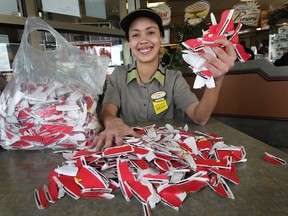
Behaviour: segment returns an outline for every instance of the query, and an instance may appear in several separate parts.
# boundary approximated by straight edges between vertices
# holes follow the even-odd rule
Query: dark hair
[[[164,30],[161,17],[154,11],[150,8],[140,8],[131,12],[124,17],[120,22],[120,26],[125,33],[126,37],[126,38],[129,42],[129,28],[131,24],[136,18],[143,17],[147,17],[151,19],[156,22],[159,28],[161,36],[165,37],[164,36]]]

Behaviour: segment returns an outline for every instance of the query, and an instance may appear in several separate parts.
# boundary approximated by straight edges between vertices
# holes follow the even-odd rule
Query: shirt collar
[[[155,79],[163,86],[164,86],[165,80],[165,71],[162,65],[160,63],[157,69],[157,70],[149,81],[150,82],[154,79]],[[132,80],[136,79],[139,85],[140,83],[141,85],[141,81],[139,75],[135,66],[134,64],[128,71],[127,76],[126,83],[129,84]]]

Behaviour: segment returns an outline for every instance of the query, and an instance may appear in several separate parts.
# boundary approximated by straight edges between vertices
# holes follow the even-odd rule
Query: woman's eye
[[[139,36],[139,34],[133,34],[130,36],[134,38]]]

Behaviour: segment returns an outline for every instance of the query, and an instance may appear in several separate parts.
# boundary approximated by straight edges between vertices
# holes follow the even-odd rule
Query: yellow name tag
[[[153,106],[156,114],[158,114],[166,110],[167,108],[168,110],[168,106],[166,100],[164,99],[165,100],[161,100],[159,101],[153,102]]]

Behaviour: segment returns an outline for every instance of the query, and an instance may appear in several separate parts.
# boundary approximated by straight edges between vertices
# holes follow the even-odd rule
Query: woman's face
[[[129,45],[137,61],[143,62],[150,62],[158,60],[159,52],[161,43],[163,42],[163,37],[161,36],[159,28],[156,22],[155,23],[152,19],[145,17],[141,17],[136,19],[131,23],[131,24],[129,28]]]

